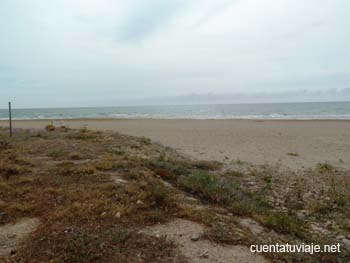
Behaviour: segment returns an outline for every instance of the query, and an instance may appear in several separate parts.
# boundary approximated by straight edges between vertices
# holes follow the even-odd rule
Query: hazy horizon
[[[309,101],[337,101],[350,100],[350,54],[348,50],[350,40],[347,36],[350,26],[347,12],[350,8],[350,2],[345,0],[276,1],[242,0],[168,0],[130,1],[94,0],[56,1],[24,0],[2,0],[0,4],[0,52],[0,108],[6,108],[7,102],[11,101],[20,108],[51,107],[82,107],[157,104],[174,104],[185,100],[185,104],[208,103],[237,103]]]
[[[173,102],[163,102],[164,98],[143,99],[137,102],[133,103],[129,103],[128,101],[119,103],[101,105],[101,104],[94,105],[92,104],[88,105],[84,104],[68,106],[45,106],[21,107],[17,107],[16,102],[12,102],[12,110],[20,109],[18,110],[35,109],[54,109],[95,108],[107,108],[130,107],[141,107],[176,106],[186,106],[215,105],[238,105],[271,104],[292,104],[315,103],[350,103],[350,98],[342,99],[324,99],[294,100],[292,99],[284,101],[280,99],[276,100],[256,100],[226,101],[222,101],[214,100],[210,101],[203,99],[197,99],[197,101],[188,101],[188,100],[184,102],[176,99],[184,97],[182,96],[177,97],[173,97]],[[8,110],[8,102],[0,107],[0,110]],[[203,94],[204,98],[207,96],[211,96],[214,94]],[[192,98],[192,95],[189,95],[188,98]]]

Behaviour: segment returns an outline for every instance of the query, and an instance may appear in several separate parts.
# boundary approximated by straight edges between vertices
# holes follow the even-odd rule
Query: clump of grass
[[[45,129],[46,131],[51,132],[56,130],[56,128],[52,123],[48,125],[45,127]]]
[[[145,210],[146,211],[151,208],[155,208],[170,207],[172,203],[172,197],[168,189],[166,189],[162,182],[158,179],[147,177],[149,178],[140,178],[138,182],[134,181],[128,184],[125,191],[119,193],[117,200],[125,206],[125,210],[127,214],[135,213],[135,211]]]
[[[335,169],[334,166],[326,162],[322,163],[318,163],[317,166],[318,170],[321,172],[329,172],[334,170]]]
[[[85,126],[82,126],[79,130],[80,133],[84,133],[88,132],[88,130],[87,125],[83,125]]]
[[[313,214],[329,216],[327,215],[331,214],[335,210],[333,206],[333,205],[328,202],[323,201],[321,200],[317,201],[315,201],[310,204],[309,205],[310,208],[309,208]]]
[[[123,149],[119,148],[113,148],[111,151],[112,154],[119,155],[123,155],[127,152]]]
[[[270,207],[268,203],[260,193],[251,193],[243,190],[239,183],[231,178],[226,178],[217,176],[206,171],[196,171],[189,176],[183,177],[179,180],[179,185],[191,193],[199,196],[203,200],[216,204],[222,205],[224,206],[237,215],[248,216],[255,214],[264,213],[270,209]]]
[[[271,207],[269,204],[262,196],[250,194],[249,193],[245,193],[240,195],[242,196],[236,200],[235,200],[227,207],[235,214],[241,216],[251,216],[263,214],[267,213],[270,211]]]
[[[73,152],[68,154],[70,155],[68,156],[70,160],[79,160],[83,159],[83,157],[80,152]]]
[[[200,161],[194,161],[192,164],[192,166],[196,169],[212,171],[214,171],[218,170],[222,168],[222,163],[221,163],[217,161],[206,161],[202,160]]]
[[[6,180],[9,180],[11,176],[19,175],[20,172],[17,166],[3,163],[0,163],[0,177]]]
[[[0,151],[2,151],[6,150],[10,148],[10,144],[9,141],[5,140],[1,140],[0,138]]]
[[[152,179],[141,185],[141,192],[139,196],[140,199],[143,200],[148,203],[149,206],[163,206],[168,204],[170,200],[170,196],[169,193],[162,183],[158,180]]]
[[[42,230],[40,235],[31,240],[31,242],[25,244],[25,248],[15,256],[17,262],[27,262],[28,258],[36,262],[127,262],[164,262],[164,258],[175,257],[175,245],[164,238],[151,237],[123,227],[111,227],[107,228],[103,227],[97,231],[85,224],[80,226],[75,226],[65,229],[56,224],[46,230]],[[186,261],[179,259],[178,263],[183,263]]]
[[[53,169],[54,174],[62,176],[75,176],[77,177],[87,175],[91,175],[95,174],[95,169],[91,166],[80,166],[76,165],[72,162],[70,162],[66,161],[59,164]]]
[[[263,218],[262,223],[267,227],[271,228],[277,232],[278,233],[285,234],[289,234],[293,235],[298,238],[304,239],[308,236],[306,234],[307,232],[305,228],[307,228],[306,227],[303,222],[296,217],[282,212],[273,212],[268,215],[264,217]]]
[[[199,195],[202,198],[214,203],[225,204],[229,204],[234,197],[233,191],[238,187],[229,182],[225,181],[212,174],[205,171],[195,171],[194,173],[188,176],[184,177],[180,180],[180,185],[191,192],[191,193]]]
[[[331,178],[329,193],[330,200],[333,205],[337,206],[337,208],[342,209],[350,206],[350,182],[347,176],[346,176],[335,179],[336,178]]]
[[[62,149],[52,149],[54,150],[50,150],[47,155],[52,158],[56,159],[60,159],[66,156],[67,156],[67,152]]]
[[[107,156],[96,162],[95,163],[95,167],[97,170],[104,171],[120,171],[130,167],[131,163],[136,163],[135,161],[131,161],[120,159],[113,159],[113,157]]]
[[[140,140],[143,144],[148,145],[152,144],[151,143],[151,139],[145,137],[141,137]]]
[[[70,130],[69,127],[65,126],[66,125],[62,125],[59,127],[60,131],[64,132],[68,132]]]
[[[173,162],[158,160],[156,161],[150,161],[149,164],[149,168],[151,169],[158,175],[165,179],[171,179],[169,180],[175,179],[180,175],[186,175],[190,173],[189,169],[186,165],[185,163],[179,162]]]
[[[67,138],[72,139],[81,140],[85,140],[96,139],[97,137],[97,133],[92,131],[87,130],[87,129],[88,128],[84,127],[77,132],[69,133],[67,136]]]

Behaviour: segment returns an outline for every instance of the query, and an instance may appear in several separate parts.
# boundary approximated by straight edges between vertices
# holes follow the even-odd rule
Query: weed
[[[54,158],[55,159],[60,159],[66,156],[67,154],[67,152],[61,149],[53,149],[55,150],[50,150],[47,155],[50,157]]]
[[[51,132],[56,130],[56,128],[52,123],[48,125],[45,127],[45,129],[46,131]]]
[[[233,192],[237,187],[228,181],[224,181],[216,176],[207,172],[203,171],[195,171],[194,173],[188,176],[184,177],[180,180],[180,184],[186,189],[192,193],[197,194],[202,198],[214,203],[225,204],[229,204],[232,200],[234,196]]]
[[[196,169],[212,171],[214,171],[218,170],[222,168],[222,163],[215,161],[205,161],[201,160],[203,161],[194,161],[192,164],[192,166]]]
[[[10,148],[10,143],[6,140],[0,140],[0,151],[6,150]]]
[[[334,170],[334,166],[333,166],[330,164],[326,162],[322,163],[318,163],[317,167],[320,172],[329,172]]]
[[[294,216],[286,213],[278,212],[273,212],[263,218],[262,223],[266,226],[271,228],[277,232],[283,234],[290,234],[302,239],[306,238],[306,231],[304,223],[300,220]]]
[[[174,162],[164,161],[158,160],[160,161],[150,161],[149,164],[150,169],[151,169],[157,174],[161,176],[162,178],[167,179],[176,179],[177,176],[182,175],[186,175],[190,173],[189,169],[188,168],[185,163],[179,162]]]
[[[80,160],[84,158],[82,156],[81,153],[77,152],[73,152],[71,153],[70,153],[68,157],[69,157],[70,160]]]

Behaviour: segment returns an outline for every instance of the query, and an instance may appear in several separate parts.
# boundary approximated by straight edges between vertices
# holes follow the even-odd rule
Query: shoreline
[[[173,148],[182,153],[195,159],[214,160],[229,163],[239,160],[259,165],[264,163],[275,164],[295,170],[314,168],[317,164],[326,162],[336,167],[343,168],[350,168],[350,120],[287,120],[207,119],[107,119],[85,118],[83,119],[54,119],[13,121],[13,128],[36,129],[42,129],[52,121],[56,126],[65,125],[72,128],[80,128],[87,125],[88,129],[103,131],[109,130],[136,136],[146,137],[154,141]],[[8,121],[0,121],[0,126],[8,126]]]
[[[346,119],[323,118],[317,119],[318,118],[310,119],[281,119],[275,118],[277,119],[260,118],[262,119],[256,118],[198,118],[138,118],[140,117],[132,118],[114,118],[108,117],[104,118],[90,117],[85,118],[54,118],[32,119],[12,119],[13,122],[34,122],[39,121],[37,122],[44,121],[128,121],[126,120],[135,121],[141,121],[146,120],[155,121],[159,120],[160,121],[261,121],[284,122],[291,122],[296,121],[309,122],[317,121],[342,122],[342,121],[346,122],[350,122],[350,118]],[[8,122],[8,119],[0,119],[0,124],[4,122],[4,123]]]

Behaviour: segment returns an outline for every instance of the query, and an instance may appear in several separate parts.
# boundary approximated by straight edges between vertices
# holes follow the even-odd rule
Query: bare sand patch
[[[205,230],[205,227],[197,223],[190,221],[181,219],[177,219],[169,223],[149,227],[143,231],[146,233],[157,236],[165,236],[176,243],[179,247],[180,252],[186,257],[188,258],[189,262],[196,263],[206,262],[207,263],[261,263],[268,262],[266,259],[259,255],[252,254],[247,247],[238,245],[237,246],[217,244],[200,238]]]
[[[40,223],[38,219],[34,218],[25,218],[21,220],[14,224],[9,224],[2,226],[0,226],[0,256],[6,256],[10,254],[11,254],[11,252],[15,251],[17,244],[38,227],[39,223]]]
[[[131,135],[148,137],[154,141],[172,147],[185,154],[197,159],[223,161],[228,163],[239,159],[254,164],[281,164],[289,168],[300,169],[314,167],[320,162],[328,162],[337,167],[350,168],[350,121],[340,120],[335,121],[327,120],[280,121],[228,120],[156,120],[144,119],[132,120],[122,119],[118,120],[114,119],[101,120],[91,119],[82,120],[65,120],[64,124],[73,128],[78,128],[86,125],[89,129],[104,130],[112,130]],[[39,121],[14,121],[14,128],[44,128],[50,121],[43,120]],[[7,125],[7,122],[0,122],[0,126]]]

